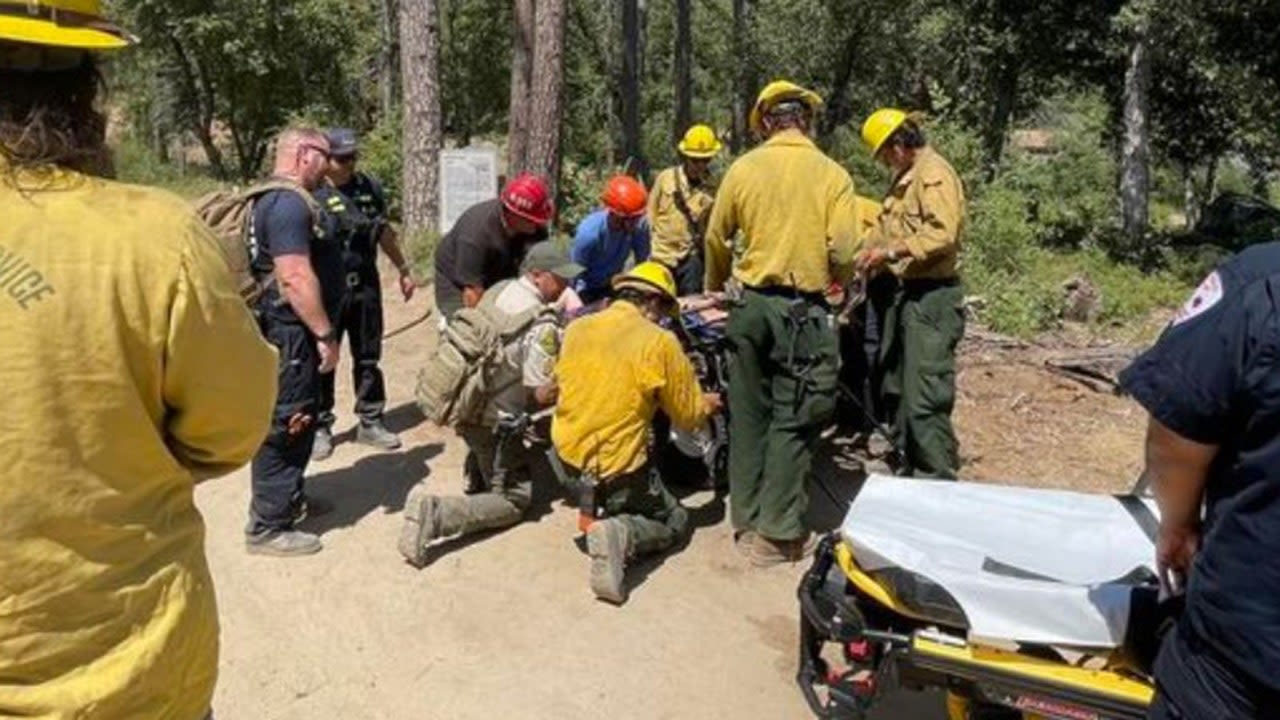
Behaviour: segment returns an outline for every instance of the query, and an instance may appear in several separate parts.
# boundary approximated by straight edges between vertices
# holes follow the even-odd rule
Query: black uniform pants
[[[1196,633],[1185,620],[1166,635],[1154,667],[1157,691],[1148,712],[1148,720],[1197,720],[1201,718],[1219,720],[1258,720],[1276,717],[1280,710],[1280,692],[1264,687],[1237,669]]]
[[[386,401],[384,376],[379,366],[381,357],[383,328],[382,300],[379,280],[376,274],[362,277],[358,285],[351,289],[335,322],[335,327],[340,343],[344,334],[349,336],[352,359],[352,379],[355,398],[355,412],[364,423],[379,421],[384,412]],[[334,422],[335,388],[336,373],[322,376],[319,406],[319,424],[331,428]]]
[[[269,434],[251,464],[252,495],[246,532],[251,535],[292,528],[296,511],[303,500],[303,480],[315,437],[315,423],[299,423],[302,418],[315,419],[320,388],[319,357],[315,342],[308,330],[299,323],[266,319],[263,328],[267,340],[277,347],[279,355],[278,392]],[[290,435],[291,420],[299,432]]]
[[[704,267],[703,259],[696,251],[690,253],[674,267],[669,267],[676,282],[678,294],[684,296],[701,294],[705,288]]]

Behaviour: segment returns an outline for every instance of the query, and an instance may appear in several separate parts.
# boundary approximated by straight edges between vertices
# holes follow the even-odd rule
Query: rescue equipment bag
[[[508,280],[495,285],[486,292],[477,307],[458,310],[442,330],[434,354],[420,371],[415,394],[419,407],[429,420],[442,427],[479,421],[490,398],[505,390],[507,386],[498,386],[496,375],[506,361],[504,349],[517,340],[540,320],[555,318],[555,311],[544,304],[514,315],[501,312],[496,305],[496,299],[512,281]]]
[[[263,282],[254,277],[251,265],[257,245],[251,236],[253,208],[258,197],[273,191],[288,191],[296,193],[303,199],[311,215],[313,227],[319,222],[321,208],[310,192],[295,182],[279,178],[271,178],[241,191],[235,188],[215,190],[194,201],[195,212],[212,230],[217,242],[217,246],[226,261],[241,297],[252,307],[271,282],[270,278]]]

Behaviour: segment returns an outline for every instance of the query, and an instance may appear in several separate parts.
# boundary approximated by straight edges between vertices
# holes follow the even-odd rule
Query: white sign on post
[[[498,159],[496,150],[480,148],[465,148],[440,151],[440,212],[439,225],[441,234],[448,233],[462,213],[475,204],[498,197]]]

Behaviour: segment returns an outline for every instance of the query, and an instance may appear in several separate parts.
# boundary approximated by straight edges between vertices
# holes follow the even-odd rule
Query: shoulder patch
[[[1220,302],[1224,296],[1224,290],[1222,281],[1218,271],[1214,271],[1204,280],[1187,301],[1179,310],[1171,322],[1170,327],[1175,327],[1191,320],[1206,312]]]

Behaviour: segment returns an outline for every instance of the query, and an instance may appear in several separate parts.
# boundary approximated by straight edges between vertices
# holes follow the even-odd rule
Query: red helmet
[[[603,205],[613,213],[625,217],[637,217],[645,213],[647,204],[647,192],[644,186],[633,177],[626,175],[617,175],[609,179],[600,199]]]
[[[548,225],[554,213],[554,205],[550,198],[548,189],[543,179],[528,173],[522,173],[508,182],[501,192],[501,202],[508,211],[542,226]]]

